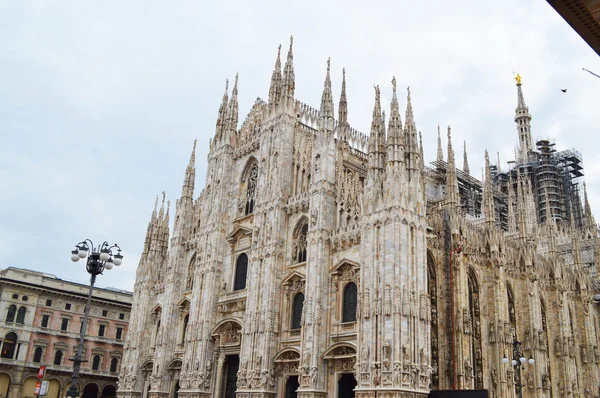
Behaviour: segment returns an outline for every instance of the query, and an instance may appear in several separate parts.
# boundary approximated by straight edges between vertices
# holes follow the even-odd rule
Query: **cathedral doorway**
[[[289,377],[286,383],[285,392],[285,398],[297,398],[297,391],[299,387],[299,380],[298,376],[289,376]]]
[[[354,398],[355,394],[354,390],[357,385],[357,381],[352,373],[343,373],[338,381],[338,391],[337,398]]]
[[[224,398],[235,398],[237,394],[235,394],[237,387],[237,373],[239,369],[239,355],[228,355],[226,358],[226,365],[224,370],[225,376],[225,393]]]

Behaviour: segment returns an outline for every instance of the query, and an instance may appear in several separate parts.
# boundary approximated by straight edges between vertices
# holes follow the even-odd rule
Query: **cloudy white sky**
[[[125,253],[124,265],[100,277],[99,285],[131,289],[155,195],[164,190],[173,202],[180,195],[182,181],[194,138],[198,138],[196,195],[204,184],[205,161],[226,79],[240,74],[240,123],[256,97],[266,98],[278,43],[287,48],[289,37],[293,33],[297,98],[318,108],[328,56],[331,60],[335,102],[339,97],[342,66],[347,70],[350,124],[368,134],[374,97],[373,84],[380,84],[385,102],[391,97],[391,79],[394,74],[402,91],[410,84],[418,129],[423,131],[426,162],[435,159],[437,125],[451,125],[457,158],[462,159],[462,140],[467,140],[471,172],[479,177],[485,150],[499,151],[502,162],[511,159],[517,136],[513,119],[517,96],[512,70],[522,74],[524,94],[531,111],[533,136],[547,135],[556,139],[558,149],[576,147],[583,155],[592,207],[600,210],[600,111],[600,79],[580,70],[584,67],[600,74],[600,59],[544,0],[386,1],[213,1],[38,1],[4,0],[0,4],[0,268],[11,266],[48,271],[60,277],[86,282],[88,276],[82,264],[72,264],[68,258],[73,245],[84,238],[119,242]]]

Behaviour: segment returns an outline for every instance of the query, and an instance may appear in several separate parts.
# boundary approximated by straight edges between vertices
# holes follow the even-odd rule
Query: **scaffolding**
[[[456,169],[460,200],[460,206],[465,214],[475,219],[479,219],[483,217],[483,182],[475,178],[459,169]],[[508,200],[507,195],[500,190],[494,187],[493,192],[495,212],[495,224],[508,231]],[[437,160],[430,162],[431,167],[428,170],[428,174],[435,183],[445,188],[446,176],[448,166],[447,162]]]
[[[583,212],[580,192],[583,174],[582,158],[581,154],[573,149],[561,151],[555,150],[555,141],[547,137],[539,137],[536,141],[537,150],[529,153],[528,161],[519,163],[510,160],[508,172],[502,173],[495,173],[494,180],[495,186],[507,195],[511,178],[513,182],[512,190],[517,193],[516,186],[519,176],[530,178],[532,185],[536,208],[538,223],[544,223],[549,215],[558,222],[570,222],[572,216],[576,226],[580,228],[583,226]],[[551,206],[548,213],[546,207],[546,201]]]

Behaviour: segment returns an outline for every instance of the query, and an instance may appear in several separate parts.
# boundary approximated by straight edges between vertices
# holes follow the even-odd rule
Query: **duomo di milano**
[[[492,165],[486,152],[483,182],[469,175],[466,152],[461,170],[457,167],[449,128],[446,160],[438,138],[438,158],[426,166],[409,93],[402,119],[395,81],[389,112],[380,108],[380,90],[376,86],[370,136],[364,135],[349,126],[345,77],[335,113],[328,62],[319,110],[296,99],[292,43],[283,66],[278,53],[266,102],[258,98],[238,130],[238,97],[237,76],[230,96],[226,89],[210,144],[205,188],[195,197],[195,147],[186,170],[181,197],[176,201],[172,232],[166,203],[152,213],[136,278],[130,328],[121,367],[118,396],[124,398],[398,397],[425,397],[431,389],[486,389],[496,397],[598,397],[600,377],[599,307],[595,264],[600,253],[599,233],[582,184],[581,156],[573,150],[556,151],[550,139],[532,141],[528,111],[518,75],[516,119],[519,146],[514,162]],[[512,367],[515,346],[532,364]]]

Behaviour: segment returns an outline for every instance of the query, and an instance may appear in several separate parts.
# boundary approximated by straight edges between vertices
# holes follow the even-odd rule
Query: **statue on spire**
[[[517,85],[521,85],[521,81],[522,79],[520,75],[521,74],[517,74],[515,77],[515,79],[517,83]]]

